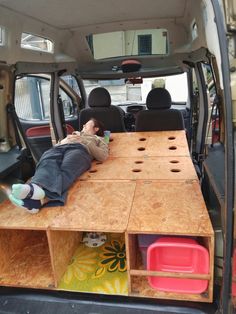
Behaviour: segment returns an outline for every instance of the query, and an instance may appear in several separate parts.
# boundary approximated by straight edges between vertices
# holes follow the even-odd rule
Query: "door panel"
[[[50,95],[51,81],[50,83],[51,76],[47,74],[40,75],[28,75],[17,78],[15,86],[15,104],[16,112],[19,118],[20,122],[28,140],[30,148],[36,160],[38,160],[44,151],[48,150],[52,146],[52,142],[50,128]],[[78,129],[78,112],[77,114],[78,103],[76,103],[77,97],[75,97],[74,92],[68,84],[63,80],[61,80],[59,89],[60,103],[58,100],[58,106],[62,105],[62,114],[64,114],[68,134],[69,134]]]

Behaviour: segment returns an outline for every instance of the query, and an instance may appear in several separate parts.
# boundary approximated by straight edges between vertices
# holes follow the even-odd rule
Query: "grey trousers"
[[[76,179],[91,167],[92,158],[85,147],[78,143],[74,144],[67,144],[53,147],[44,153],[41,157],[36,167],[35,173],[31,180],[31,182],[36,184],[40,186],[44,189],[46,196],[49,200],[48,206],[64,205],[65,203],[68,189]]]

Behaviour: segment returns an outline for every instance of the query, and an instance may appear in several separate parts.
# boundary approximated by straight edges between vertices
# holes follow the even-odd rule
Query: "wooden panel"
[[[10,257],[11,256],[10,253],[11,247],[9,247],[9,243],[10,234],[9,232],[4,230],[0,230],[0,257],[1,255],[0,262],[0,277],[5,277],[1,274],[3,274],[7,273],[10,265],[9,263]]]
[[[48,235],[50,248],[51,257],[53,268],[56,285],[57,286],[64,273],[65,272],[70,261],[72,257],[82,238],[82,234],[78,232],[60,231],[48,231]]]
[[[0,284],[6,286],[44,288],[51,288],[55,286],[52,270],[46,232],[40,231],[5,230],[0,230],[0,237],[1,259],[5,260],[3,265],[1,261],[0,277]]]
[[[99,181],[77,181],[70,190],[69,193],[67,203],[63,208],[63,212],[54,220],[51,226],[54,229],[89,231],[112,232],[123,232],[126,230],[136,183],[131,181],[105,181],[107,182]]]
[[[213,235],[213,230],[211,224],[200,189],[199,183],[195,181],[187,180],[182,182],[174,181],[164,181],[160,182],[156,181],[149,181],[137,182],[134,200],[132,207],[128,228],[128,232],[145,233],[149,233],[181,235]]]
[[[189,157],[178,157],[174,158],[170,157],[152,157],[142,158],[144,157],[136,158],[124,158],[120,157],[114,158],[111,157],[103,163],[98,162],[94,161],[90,170],[83,174],[80,178],[82,180],[109,180],[107,179],[119,180],[123,179],[128,180],[180,180],[193,179],[197,180],[198,178],[191,160]]]
[[[19,229],[35,229],[46,230],[53,220],[58,214],[63,211],[63,207],[43,208],[38,214],[34,215],[29,213],[22,208],[14,206],[8,199],[0,204],[0,228],[8,228],[10,229],[14,228]]]
[[[194,294],[182,293],[178,293],[159,291],[154,289],[149,285],[147,277],[141,276],[131,276],[132,293],[131,294],[132,296],[145,297],[164,299],[181,300],[186,300],[202,302],[212,302],[207,293],[205,294]]]
[[[146,270],[130,270],[130,274],[132,275],[139,276],[154,276],[166,278],[170,278],[187,279],[195,279],[208,280],[211,278],[210,274],[185,273],[177,272],[150,271]]]
[[[189,152],[186,137],[185,131],[160,131],[158,132],[144,132],[122,133],[116,133],[112,134],[112,140],[109,145],[110,147],[110,157],[133,157],[156,156],[189,156]]]
[[[214,276],[214,247],[215,243],[213,235],[212,237],[207,237],[202,239],[203,245],[208,249],[210,258],[210,279],[209,284],[208,293],[210,300],[213,300],[213,294]]]
[[[126,240],[127,242],[126,247],[128,255],[127,257],[129,260],[129,269],[135,269],[137,266],[137,253],[138,248],[137,239],[136,235],[130,234],[129,234]]]

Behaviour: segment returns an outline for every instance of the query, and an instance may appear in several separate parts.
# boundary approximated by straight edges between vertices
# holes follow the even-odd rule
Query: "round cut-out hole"
[[[140,138],[139,141],[146,141],[146,138]]]
[[[140,151],[144,151],[146,149],[143,147],[139,147],[138,150]]]
[[[171,136],[167,138],[170,140],[173,140],[177,138],[173,136]]]
[[[133,172],[141,172],[141,169],[132,169]]]
[[[181,170],[179,169],[171,169],[171,172],[178,173],[176,172],[181,172]]]
[[[97,169],[93,169],[89,170],[89,173],[96,173],[97,171]]]
[[[114,141],[114,139],[112,138],[110,138],[109,141],[110,142]]]
[[[169,150],[176,150],[178,148],[175,146],[171,146],[170,145]]]
[[[175,164],[178,163],[180,162],[177,160],[172,160],[169,162]]]
[[[137,164],[142,164],[144,162],[139,160],[134,162]]]

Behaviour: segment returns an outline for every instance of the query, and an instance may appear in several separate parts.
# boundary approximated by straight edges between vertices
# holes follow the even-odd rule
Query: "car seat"
[[[102,122],[107,130],[109,130],[112,132],[125,132],[124,115],[124,111],[120,108],[111,104],[111,98],[109,93],[106,89],[101,87],[97,87],[91,91],[88,98],[88,102],[89,108],[85,108],[80,111],[79,122],[80,130],[82,129],[84,124],[91,118],[94,118]]]
[[[170,109],[171,105],[171,97],[169,93],[166,89],[162,88],[153,88],[149,93],[146,100],[146,105],[148,110],[139,111],[136,117],[135,126],[136,131],[157,131],[180,130],[184,130],[184,122],[182,114],[180,110],[174,109]]]

